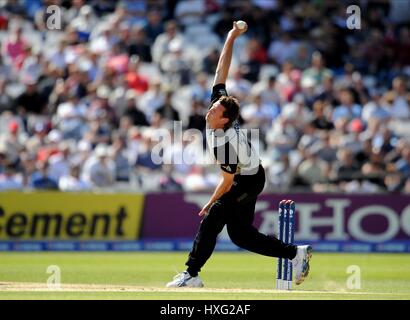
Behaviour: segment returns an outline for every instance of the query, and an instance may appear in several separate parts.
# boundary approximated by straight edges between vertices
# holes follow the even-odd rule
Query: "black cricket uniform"
[[[265,183],[265,172],[260,162],[258,155],[245,133],[240,130],[238,121],[234,121],[231,127],[226,130],[214,130],[207,128],[207,140],[221,169],[226,172],[235,174],[234,182],[230,190],[212,204],[202,221],[196,236],[186,265],[191,276],[196,276],[211,255],[215,247],[217,237],[225,225],[232,242],[242,248],[265,256],[278,257],[293,259],[296,254],[296,246],[292,244],[287,244],[274,237],[260,233],[253,225],[254,214],[257,197],[263,190]],[[222,96],[227,96],[225,84],[218,84],[213,87],[211,101],[211,106]]]

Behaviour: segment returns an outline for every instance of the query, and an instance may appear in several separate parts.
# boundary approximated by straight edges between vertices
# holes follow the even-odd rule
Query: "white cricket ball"
[[[247,24],[246,23],[245,21],[240,20],[236,22],[237,27],[242,30],[243,29],[245,29]]]

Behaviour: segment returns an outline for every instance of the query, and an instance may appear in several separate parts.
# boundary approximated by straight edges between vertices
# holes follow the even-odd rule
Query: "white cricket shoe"
[[[166,287],[171,288],[184,287],[202,288],[204,285],[202,281],[199,276],[194,277],[190,276],[188,272],[184,270],[184,272],[177,274],[171,282],[167,283]]]
[[[310,267],[309,263],[312,256],[312,247],[309,245],[305,245],[303,246],[297,246],[297,253],[294,259],[291,260],[292,263],[296,286],[302,283],[305,279],[308,276]]]

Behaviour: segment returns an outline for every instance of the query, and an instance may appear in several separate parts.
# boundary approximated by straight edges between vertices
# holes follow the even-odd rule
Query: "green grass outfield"
[[[277,260],[250,253],[231,253],[215,252],[204,268],[201,275],[206,287],[202,289],[164,289],[165,283],[172,279],[175,273],[184,269],[187,253],[144,252],[126,253],[114,253],[110,252],[100,253],[42,253],[0,253],[0,299],[180,299],[367,299],[410,299],[410,254],[348,254],[336,253],[332,254],[314,253],[311,263],[311,273],[305,282],[290,292],[281,292],[274,290]],[[49,265],[60,266],[62,290],[52,291],[46,287],[46,283],[49,276],[46,272]],[[346,271],[351,264],[360,267],[361,277],[361,290],[348,290],[346,283],[350,274]]]

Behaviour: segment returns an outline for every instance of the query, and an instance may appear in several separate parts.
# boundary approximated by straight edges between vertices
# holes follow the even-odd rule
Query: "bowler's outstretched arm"
[[[214,79],[213,86],[220,84],[225,84],[228,75],[231,62],[232,58],[233,46],[235,39],[247,30],[247,26],[243,29],[239,29],[235,21],[233,27],[229,32],[224,44],[218,63]]]

